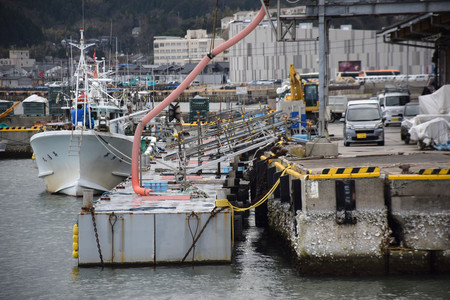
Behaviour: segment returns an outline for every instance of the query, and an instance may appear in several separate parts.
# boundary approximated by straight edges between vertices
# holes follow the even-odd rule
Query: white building
[[[19,67],[33,67],[35,64],[35,59],[30,59],[29,56],[29,51],[27,50],[9,50],[9,58],[4,59],[0,59],[0,65],[9,65]]]
[[[195,63],[200,61],[211,49],[211,37],[207,35],[206,30],[199,29],[201,30],[188,30],[185,38],[169,36],[155,36],[153,44],[154,50],[154,63],[159,65],[164,64],[174,64],[183,65],[187,63]],[[228,51],[226,51],[213,59],[217,62],[224,62],[228,61]],[[216,47],[224,42],[223,38],[216,37],[214,40],[214,47]]]
[[[296,42],[277,42],[276,37],[269,22],[265,20],[249,35],[230,49],[229,57],[230,67],[230,82],[239,83],[260,80],[285,79],[289,76],[289,67],[292,63],[299,73],[318,72],[318,52],[319,48],[318,41],[318,29],[307,23],[296,25]],[[334,79],[338,70],[339,61],[361,61],[362,70],[387,69],[397,69],[403,74],[426,74],[432,71],[431,61],[433,50],[429,49],[388,44],[384,43],[382,37],[376,37],[376,31],[368,30],[353,30],[348,26],[343,26],[342,29],[329,29],[329,68],[330,80]],[[248,25],[249,20],[230,22],[229,29],[230,38],[235,35]]]

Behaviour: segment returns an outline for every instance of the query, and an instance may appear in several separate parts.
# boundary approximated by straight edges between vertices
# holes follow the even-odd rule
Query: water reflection
[[[299,277],[281,247],[266,234],[263,229],[254,227],[253,215],[244,226],[243,240],[237,241],[232,263],[223,265],[196,265],[123,268],[78,268],[76,260],[72,258],[72,229],[82,204],[81,198],[46,193],[43,179],[37,178],[37,170],[32,160],[0,160],[0,299],[76,299],[80,298],[105,299],[248,299],[450,299],[450,276],[398,276],[365,278],[345,277]]]

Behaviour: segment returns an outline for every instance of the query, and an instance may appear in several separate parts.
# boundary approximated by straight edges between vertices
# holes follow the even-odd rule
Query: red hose
[[[178,87],[165,99],[151,111],[146,115],[142,119],[138,125],[135,132],[132,151],[131,178],[134,192],[139,195],[149,195],[149,193],[154,191],[151,189],[146,189],[140,186],[138,176],[139,178],[139,156],[141,136],[143,128],[156,116],[178,97],[200,73],[214,56],[216,56],[225,50],[229,48],[241,40],[257,27],[257,25],[262,21],[265,16],[265,11],[264,6],[262,6],[257,16],[246,28],[230,39],[212,50],[212,55],[206,55],[194,69]]]

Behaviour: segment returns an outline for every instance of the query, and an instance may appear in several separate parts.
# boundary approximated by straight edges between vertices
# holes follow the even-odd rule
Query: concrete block
[[[443,251],[433,251],[429,254],[431,254],[431,264],[432,272],[439,273],[449,273],[450,271],[450,250],[447,250]]]
[[[384,178],[355,178],[356,206],[356,210],[373,209],[382,209],[385,207],[384,190]]]
[[[305,211],[315,210],[324,211],[329,211],[336,212],[336,201],[335,184],[335,180],[329,179],[321,179],[319,180],[304,180],[304,188],[302,188],[303,194],[303,207]]]
[[[325,210],[336,211],[336,179],[319,179],[320,180],[304,180],[303,195],[304,210]],[[385,205],[384,194],[384,179],[380,178],[352,178],[355,182],[356,202],[356,210],[379,209],[384,209]],[[344,179],[337,179],[338,180],[346,180]]]
[[[352,225],[337,225],[334,212],[300,212],[296,215],[298,236],[294,241],[293,246],[297,255],[297,259],[302,273],[319,274],[381,274],[385,272],[385,257],[384,252],[389,236],[389,231],[387,223],[387,209],[378,211],[355,212],[356,224]]]
[[[450,189],[448,189],[448,180],[391,180],[390,185],[390,206],[393,219],[397,224],[395,230],[401,244],[405,247],[423,250],[450,250]]]
[[[390,249],[388,253],[388,266],[390,274],[401,274],[424,273],[428,273],[431,271],[430,256],[430,252],[422,250],[398,249]]]
[[[306,156],[337,156],[338,154],[338,145],[337,143],[333,143],[329,141],[325,138],[317,138],[312,141],[306,143]]]
[[[441,199],[430,196],[419,196],[412,195],[408,196],[391,196],[391,208],[393,213],[398,213],[410,211],[423,212],[436,213],[446,211],[450,214],[450,200]]]
[[[432,198],[445,198],[450,204],[450,189],[448,188],[449,184],[449,180],[391,180],[390,183],[391,191],[391,195],[396,196],[426,196]]]
[[[450,215],[445,213],[429,213],[407,212],[401,213],[392,213],[393,219],[399,224],[400,230],[398,230],[398,235],[403,246],[411,249],[434,250],[450,250]]]

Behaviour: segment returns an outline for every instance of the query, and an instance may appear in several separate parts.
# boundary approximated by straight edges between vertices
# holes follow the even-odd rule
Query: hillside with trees
[[[151,52],[153,36],[158,35],[165,35],[184,36],[187,29],[198,29],[203,28],[211,31],[213,27],[216,7],[216,0],[130,0],[126,1],[110,0],[3,0],[0,4],[0,46],[4,50],[12,48],[32,47],[42,55],[65,56],[64,51],[52,51],[52,46],[60,44],[63,39],[79,39],[79,28],[85,26],[85,38],[98,38],[102,36],[118,38],[119,47],[124,53]],[[259,8],[260,2],[256,0],[220,0],[218,4],[218,25],[223,17],[230,16],[236,11]],[[140,27],[140,35],[133,39],[132,32],[133,27]]]
[[[114,0],[1,0],[0,7],[0,57],[7,57],[7,50],[14,48],[23,48],[30,49],[30,55],[39,61],[46,55],[63,58],[67,56],[67,50],[61,47],[61,40],[66,39],[79,40],[79,27],[85,27],[85,39],[105,37],[108,42],[108,52],[115,48],[116,38],[119,51],[125,54],[138,53],[152,54],[152,42],[155,35],[185,36],[187,29],[206,29],[210,33],[214,27],[216,4],[218,9],[217,20],[217,28],[220,28],[220,19],[242,10],[255,10],[260,8],[260,0],[130,0],[126,1]],[[383,18],[376,18],[371,22],[364,22],[352,21],[354,27],[364,23],[380,28]],[[132,30],[135,26],[140,28],[140,34],[136,37],[132,37]],[[339,22],[349,23],[341,18]]]

